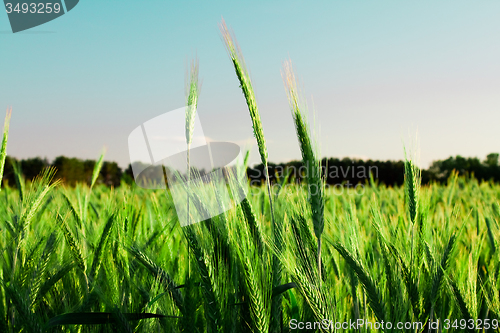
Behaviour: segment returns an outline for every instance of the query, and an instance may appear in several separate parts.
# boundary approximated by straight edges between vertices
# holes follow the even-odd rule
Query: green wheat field
[[[124,183],[116,189],[96,184],[104,156],[96,164],[91,184],[80,183],[73,188],[54,178],[55,170],[48,168],[34,181],[26,181],[16,167],[16,187],[4,186],[0,192],[0,332],[393,332],[497,332],[500,318],[499,275],[499,255],[500,185],[452,175],[446,185],[420,186],[420,172],[414,160],[408,158],[405,163],[405,185],[399,188],[383,186],[372,178],[361,193],[346,188],[341,195],[325,187],[321,174],[318,151],[290,62],[285,62],[282,72],[304,164],[307,168],[306,183],[281,188],[267,185],[251,189],[244,183],[242,189],[249,194],[238,206],[208,220],[181,228],[169,191],[144,189]],[[234,37],[222,22],[220,29],[230,58],[247,104],[262,163],[268,166],[268,153],[259,111],[248,72]],[[189,149],[198,98],[198,63],[191,63],[188,87],[186,122],[186,140]],[[419,322],[422,326],[402,328],[342,328],[334,324],[360,320],[376,323]],[[10,112],[7,113],[0,156],[0,181],[6,158]],[[194,202],[203,202],[197,193],[191,193]],[[313,326],[301,328],[292,323],[308,323]],[[289,180],[283,176],[278,182],[284,184]],[[199,209],[198,204],[187,209]]]

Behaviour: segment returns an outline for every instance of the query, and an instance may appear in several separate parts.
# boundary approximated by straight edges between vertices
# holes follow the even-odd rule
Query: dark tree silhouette
[[[369,182],[371,173],[375,181],[388,186],[401,186],[404,181],[404,161],[381,161],[344,158],[324,158],[321,162],[322,171],[326,184],[333,185],[353,186]],[[50,164],[47,159],[36,157],[19,161],[7,155],[3,181],[11,186],[16,186],[16,181],[13,164],[17,162],[24,177],[29,181],[37,176],[45,167],[52,166],[57,169],[55,177],[63,180],[66,185],[73,186],[81,181],[90,184],[96,161],[59,156]],[[432,182],[445,183],[455,169],[459,175],[474,177],[480,181],[489,181],[500,182],[499,153],[492,153],[487,155],[485,160],[481,161],[476,157],[466,158],[459,155],[442,160],[434,161],[428,169],[422,171],[422,183],[427,184]],[[278,164],[269,163],[270,182],[274,183],[279,182],[289,173],[288,182],[300,183],[306,179],[307,168],[303,166],[302,161],[292,161]],[[134,179],[131,164],[123,172],[116,162],[105,161],[96,183],[117,187],[123,182],[130,184],[134,184]],[[247,176],[253,186],[261,186],[265,181],[264,167],[261,163],[247,169]],[[153,175],[143,175],[147,178],[154,179]],[[163,180],[163,171],[159,175]]]

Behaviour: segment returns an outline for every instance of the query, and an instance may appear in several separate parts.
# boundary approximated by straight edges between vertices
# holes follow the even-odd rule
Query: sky
[[[128,136],[136,127],[153,118],[184,106],[186,77],[189,60],[198,58],[202,85],[197,109],[205,135],[212,141],[229,141],[251,150],[251,164],[260,162],[250,117],[218,26],[223,18],[237,38],[251,76],[267,141],[270,162],[285,162],[301,156],[281,74],[283,61],[291,59],[318,143],[321,157],[355,157],[379,160],[402,160],[405,147],[418,150],[421,167],[428,167],[432,161],[458,155],[484,159],[489,152],[500,152],[500,1],[314,1],[191,1],[85,0],[62,17],[23,32],[12,33],[6,12],[0,12],[0,119],[6,108],[13,107],[8,154],[17,158],[42,157],[51,160],[60,155],[96,160],[105,146],[107,159],[125,167],[129,164]]]

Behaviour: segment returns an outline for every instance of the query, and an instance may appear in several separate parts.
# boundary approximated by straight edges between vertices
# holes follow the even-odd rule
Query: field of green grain
[[[283,77],[307,174],[306,183],[282,188],[267,186],[251,190],[243,184],[248,196],[235,208],[203,222],[181,228],[170,192],[163,190],[149,190],[124,183],[115,189],[96,184],[102,157],[96,165],[92,182],[71,188],[53,178],[54,169],[46,169],[35,181],[25,181],[17,169],[17,187],[2,187],[0,194],[0,332],[323,332],[440,332],[449,324],[449,331],[464,332],[496,332],[500,315],[499,282],[499,255],[500,185],[451,176],[447,185],[420,186],[420,172],[412,160],[405,161],[405,185],[400,188],[387,187],[372,179],[362,193],[347,188],[340,194],[324,187],[319,167],[318,155],[290,63],[283,66]],[[266,141],[249,75],[238,47],[226,27],[221,25],[222,34],[247,104],[262,163],[268,165]],[[196,106],[198,94],[197,63],[192,63],[187,104]],[[339,327],[334,324],[360,320],[385,323],[384,329]],[[0,180],[5,159],[10,112],[6,121],[0,156]],[[186,141],[189,146],[194,108],[188,108],[186,119]],[[387,324],[421,322],[421,327],[390,329]],[[204,201],[195,193],[191,193],[193,202]],[[305,322],[316,327],[308,331]],[[439,319],[441,327],[432,326]],[[194,203],[188,209],[199,209]]]
[[[325,193],[325,227],[323,233],[321,280],[317,264],[317,245],[305,188],[288,188],[273,195],[275,221],[281,230],[273,232],[266,189],[256,192],[239,207],[208,221],[180,228],[171,198],[162,191],[153,191],[124,185],[114,190],[100,185],[92,189],[82,184],[73,189],[49,185],[49,174],[29,185],[20,180],[20,191],[4,187],[0,197],[1,245],[0,331],[5,332],[137,332],[272,332],[288,331],[290,319],[313,322],[328,319],[340,322],[361,318],[373,321],[426,321],[434,318],[499,319],[500,305],[498,294],[498,254],[499,186],[452,178],[448,186],[430,186],[420,190],[417,220],[413,224],[408,211],[409,205],[403,188],[367,187],[363,195],[358,195],[352,190],[340,195]],[[141,314],[158,314],[160,318],[142,319]]]

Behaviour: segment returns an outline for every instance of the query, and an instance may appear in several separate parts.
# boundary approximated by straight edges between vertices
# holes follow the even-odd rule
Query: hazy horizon
[[[359,160],[366,161],[370,160],[375,161],[404,161],[404,156],[399,159],[393,159],[381,160],[358,156],[344,156],[340,157],[336,156],[324,156],[320,158],[322,159],[326,158],[328,159],[332,158],[341,160],[345,158],[348,158],[352,160]],[[60,155],[54,158],[50,159],[46,157],[39,156],[35,156],[23,158],[17,158],[16,156],[8,155],[15,158],[20,160],[22,159],[39,158],[43,160],[46,159],[49,164],[53,163],[57,157],[63,156],[67,158],[77,158],[83,160],[89,160],[98,161],[99,155],[94,158],[84,158],[76,156],[72,156]],[[104,158],[104,160],[108,162],[116,162],[119,167],[123,170],[127,169],[130,164],[136,163],[140,163],[145,164],[141,161],[128,162],[126,165],[122,165],[116,161]],[[268,164],[284,164],[289,163],[295,161],[301,161],[302,159],[300,157],[296,159],[292,159],[285,161],[277,161],[269,160]],[[482,157],[480,156],[464,156],[460,155],[461,157],[466,158],[477,158],[483,163],[486,159],[486,155]],[[253,167],[262,164],[261,161],[256,161],[249,164],[249,167]],[[434,159],[429,165],[422,165],[422,168],[427,169],[431,166],[432,162],[439,161]],[[457,156],[457,155],[450,156],[444,157],[438,160],[445,160],[449,158],[453,158]],[[495,152],[491,152],[487,154],[493,153],[497,153]]]

